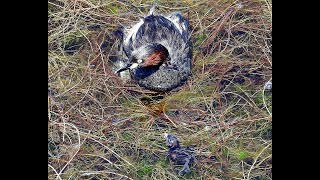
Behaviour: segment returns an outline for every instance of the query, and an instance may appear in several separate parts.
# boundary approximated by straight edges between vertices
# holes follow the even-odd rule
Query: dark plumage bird
[[[184,176],[182,175],[186,174],[190,172],[189,164],[192,164],[195,160],[195,155],[194,150],[190,147],[184,147],[180,146],[179,142],[176,136],[170,135],[166,133],[165,132],[164,137],[169,150],[166,156],[170,158],[170,160],[179,165],[184,165],[182,169],[179,173],[179,175]]]
[[[131,77],[141,86],[156,91],[168,91],[180,86],[186,82],[190,73],[192,54],[192,46],[190,38],[189,25],[188,21],[178,12],[172,13],[168,15],[159,15],[154,12],[155,6],[150,11],[148,16],[145,17],[133,26],[131,27],[123,28],[121,32],[122,40],[122,48],[126,56],[122,61],[122,67],[115,72],[119,73],[129,69]]]

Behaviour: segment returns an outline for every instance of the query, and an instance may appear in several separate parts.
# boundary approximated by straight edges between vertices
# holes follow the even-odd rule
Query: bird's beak
[[[115,71],[118,75],[119,73],[128,69],[128,67],[125,67],[121,68]]]
[[[138,67],[138,63],[133,63],[129,68],[129,69],[133,69],[137,67]]]
[[[123,71],[130,69],[134,69],[134,68],[138,67],[138,63],[131,63],[133,64],[130,63],[128,64],[124,67],[120,68],[121,69],[116,70],[117,75],[118,74]]]
[[[168,133],[164,133],[164,138],[167,139]]]

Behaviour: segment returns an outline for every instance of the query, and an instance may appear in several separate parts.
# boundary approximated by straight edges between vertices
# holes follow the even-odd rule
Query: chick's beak
[[[164,138],[167,139],[168,133],[164,133]]]

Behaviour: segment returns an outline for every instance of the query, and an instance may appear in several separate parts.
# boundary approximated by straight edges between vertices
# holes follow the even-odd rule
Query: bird
[[[179,165],[183,165],[183,167],[179,173],[180,176],[190,173],[189,163],[190,164],[191,164],[196,161],[195,156],[194,149],[191,147],[186,146],[184,147],[180,146],[180,144],[177,137],[173,135],[167,134],[169,133],[164,133],[164,137],[166,141],[166,145],[167,145],[169,149],[167,154],[166,157],[168,157],[170,160]]]
[[[121,51],[125,58],[121,58],[121,67],[114,72],[120,75],[124,71],[129,70],[130,76],[133,79],[141,86],[147,89],[160,92],[169,91],[185,84],[191,74],[192,46],[190,28],[188,20],[182,16],[180,12],[174,12],[167,15],[162,15],[155,12],[156,4],[150,10],[148,15],[135,24],[125,27],[124,25],[118,32],[118,34],[121,38]]]

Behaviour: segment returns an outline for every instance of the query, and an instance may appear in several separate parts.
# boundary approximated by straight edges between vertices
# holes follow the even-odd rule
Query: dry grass
[[[272,92],[264,89],[264,84],[272,79],[272,21],[271,10],[272,4],[270,0],[230,1],[226,0],[180,1],[158,1],[158,12],[167,13],[178,10],[188,18],[193,29],[194,53],[192,75],[186,85],[171,92],[156,94],[141,88],[131,81],[124,82],[112,72],[112,64],[119,41],[113,36],[113,31],[122,24],[129,24],[146,14],[155,1],[54,0],[48,0],[48,175],[48,179],[272,179]],[[162,136],[165,131],[178,136],[183,144],[197,146],[199,157],[197,163],[191,167],[191,174],[180,177],[176,173],[181,167],[172,164],[164,159],[167,150]],[[209,160],[212,155],[217,160]]]

